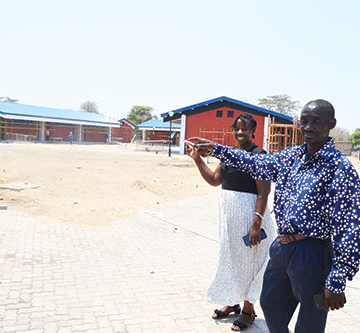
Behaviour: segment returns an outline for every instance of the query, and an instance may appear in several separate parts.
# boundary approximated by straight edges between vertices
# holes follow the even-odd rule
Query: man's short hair
[[[313,109],[317,109],[326,112],[329,116],[331,121],[335,116],[335,110],[332,104],[329,102],[325,100],[321,99],[316,99],[318,100],[313,100],[307,103],[304,107],[304,108],[311,105],[312,110]]]

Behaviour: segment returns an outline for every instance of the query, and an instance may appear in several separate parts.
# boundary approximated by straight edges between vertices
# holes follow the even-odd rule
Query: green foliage
[[[300,107],[300,102],[298,101],[292,101],[290,96],[286,95],[288,94],[284,94],[282,95],[278,95],[268,96],[265,98],[258,99],[258,106],[289,116],[294,117],[297,115],[297,112]]]
[[[89,101],[85,101],[87,102],[82,103],[80,107],[80,111],[83,111],[91,113],[95,113],[100,115],[100,112],[98,110],[97,103]]]
[[[157,119],[157,115],[152,115],[153,109],[152,107],[135,105],[131,109],[126,118],[128,120],[135,125],[138,125],[146,121],[154,118]]]
[[[350,136],[350,138],[353,143],[353,147],[360,145],[360,128],[357,128],[354,133]]]
[[[351,141],[350,136],[350,132],[346,129],[339,127],[335,127],[335,128],[331,130],[329,135],[335,140],[333,141]]]

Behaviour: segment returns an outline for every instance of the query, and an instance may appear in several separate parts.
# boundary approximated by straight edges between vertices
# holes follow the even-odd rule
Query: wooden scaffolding
[[[229,137],[233,136],[232,135],[232,131],[231,131],[224,129],[221,130],[213,128],[212,130],[206,130],[204,127],[203,129],[199,128],[199,137],[208,139],[214,142],[216,142],[222,145],[227,145],[228,143]]]
[[[264,147],[269,153],[273,152],[277,152],[285,149],[286,148],[301,145],[304,141],[303,137],[300,131],[297,118],[294,119],[293,124],[283,124],[275,123],[275,120],[268,115],[268,125],[267,134],[266,147]],[[199,128],[199,137],[205,138],[223,145],[228,145],[229,139],[232,135],[232,131],[224,129],[216,129],[208,130],[204,128]]]
[[[286,148],[289,147],[301,145],[304,141],[303,137],[300,131],[298,124],[298,120],[299,119],[295,118],[293,124],[289,125],[279,124],[275,123],[274,117],[272,120],[269,114],[268,119],[268,126],[267,145],[266,149],[269,153],[273,152],[277,152]]]

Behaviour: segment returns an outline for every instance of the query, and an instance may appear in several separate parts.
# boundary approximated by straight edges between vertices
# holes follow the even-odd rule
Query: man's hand
[[[339,310],[339,309],[344,307],[345,300],[345,296],[344,293],[334,293],[325,288],[325,309],[328,313],[331,310]]]
[[[195,147],[195,150],[198,150],[200,155],[204,157],[208,156],[208,155],[213,149],[215,145],[215,143],[209,140],[197,137],[193,137],[188,139],[188,140],[196,143]]]

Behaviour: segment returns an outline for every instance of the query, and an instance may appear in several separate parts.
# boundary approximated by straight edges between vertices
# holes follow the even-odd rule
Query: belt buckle
[[[277,229],[277,233],[281,244],[285,245],[291,243],[291,241],[288,241],[287,236],[288,236],[290,235],[281,234]],[[287,240],[285,241],[284,241],[280,238],[283,237],[287,237],[285,239]]]

